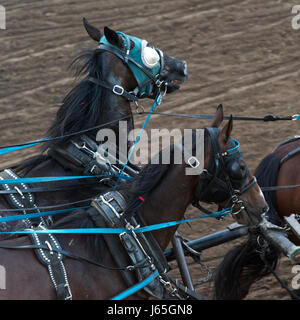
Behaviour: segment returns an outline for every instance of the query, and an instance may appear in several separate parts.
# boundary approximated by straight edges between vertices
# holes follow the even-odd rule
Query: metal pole
[[[232,224],[225,230],[220,231],[210,235],[194,240],[187,242],[188,246],[195,250],[200,251],[219,245],[238,238],[244,236],[248,234],[248,228],[245,226],[237,224]],[[175,259],[175,255],[174,250],[171,248],[164,252],[165,258],[166,256],[167,261],[171,261]]]
[[[173,249],[175,253],[176,258],[180,272],[184,285],[189,289],[194,291],[194,289],[191,277],[188,268],[182,244],[179,237],[180,237],[177,231],[176,231],[173,237],[172,243],[173,245]]]

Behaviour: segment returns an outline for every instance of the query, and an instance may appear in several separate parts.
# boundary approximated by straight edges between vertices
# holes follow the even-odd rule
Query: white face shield
[[[142,40],[141,58],[144,64],[147,68],[153,68],[157,66],[160,60],[160,57],[156,50],[151,47],[149,47],[147,46],[148,42],[146,40]]]

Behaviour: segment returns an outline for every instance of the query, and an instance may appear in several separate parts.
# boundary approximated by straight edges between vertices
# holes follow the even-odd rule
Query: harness
[[[291,151],[285,156],[280,160],[280,165],[281,165],[291,158],[295,155],[299,153],[300,153],[300,147],[298,147]],[[295,141],[300,139],[300,136],[296,136],[283,142],[278,145],[277,146],[274,150],[273,152],[280,147],[284,145]]]
[[[53,234],[39,234],[33,233],[29,235],[35,247],[35,252],[40,262],[47,267],[57,295],[57,299],[62,300],[70,300],[72,296],[65,268],[63,262],[64,256],[60,253],[58,253],[54,250],[61,250],[59,243]],[[8,202],[12,208],[19,210],[25,214],[40,213],[39,209],[35,203],[35,199],[33,193],[29,192],[29,186],[23,183],[19,183],[15,184],[0,184],[0,189],[2,188],[5,193],[4,194]],[[17,228],[41,230],[47,230],[46,226],[52,223],[50,215],[46,220],[41,216],[33,219],[22,219],[23,226],[22,228],[19,224]],[[6,169],[0,173],[0,180],[11,179],[19,179],[20,177],[11,169]],[[20,187],[27,192],[22,192],[19,188]],[[26,208],[37,208],[33,210],[29,210]],[[46,245],[46,249],[42,247]],[[3,223],[1,225],[3,229]]]
[[[123,277],[129,287],[136,283],[144,280],[157,270],[161,277],[165,277],[168,270],[168,265],[162,251],[151,233],[143,234],[135,234],[134,229],[144,224],[141,220],[139,224],[136,219],[141,219],[140,216],[130,218],[130,221],[125,221],[122,218],[126,206],[126,202],[122,194],[116,191],[112,191],[102,195],[90,204],[97,210],[97,215],[92,214],[91,216],[97,227],[103,226],[103,219],[106,227],[121,228],[125,228],[131,231],[130,233],[123,233],[119,235],[119,239],[105,234],[104,238],[117,266],[122,266],[126,260],[128,265],[144,264],[144,268],[136,270],[136,277],[125,272],[122,272]],[[144,288],[147,293],[159,299],[164,298],[164,291],[159,279],[155,278],[149,285]],[[122,248],[119,247],[121,242]]]
[[[300,183],[295,185],[275,186],[265,187],[261,187],[261,190],[264,191],[275,191],[282,190],[291,189],[295,188],[300,187]],[[281,166],[287,161],[293,157],[297,154],[300,153],[300,147],[297,147],[291,151],[282,158],[279,163],[279,167]],[[294,137],[282,142],[276,146],[272,152],[273,153],[280,147],[292,142],[296,141],[300,139],[300,136],[298,135],[294,136]]]
[[[135,102],[138,107],[138,98],[150,98],[154,99],[162,86],[164,86],[165,92],[167,88],[167,83],[159,79],[161,74],[164,69],[164,63],[163,54],[161,50],[152,47],[148,47],[147,41],[131,36],[125,34],[121,32],[117,32],[124,40],[124,50],[122,50],[116,46],[109,43],[104,35],[101,37],[97,51],[101,53],[107,51],[113,54],[123,61],[129,68],[132,72],[137,82],[137,87],[131,92],[126,91],[122,86],[116,84],[112,84],[106,81],[89,76],[87,80],[95,84],[103,87],[109,90],[115,94],[123,97],[129,101]],[[157,54],[158,57],[157,62],[152,65],[148,64],[146,58],[149,53],[150,50],[150,55]],[[132,42],[134,44],[133,49],[131,46]]]
[[[116,151],[114,155],[110,153],[88,136],[86,135],[82,135],[79,137],[73,138],[72,140],[60,146],[57,146],[49,151],[49,155],[61,164],[65,168],[73,169],[73,171],[82,173],[85,175],[118,175],[120,174],[125,163],[121,160],[123,156],[119,154],[117,145],[112,146],[112,149]],[[129,177],[134,177],[138,175],[140,168],[129,161],[122,175]],[[104,178],[99,182],[104,182],[112,186],[111,179],[113,178]]]
[[[0,184],[0,194],[4,194],[7,201],[11,208],[16,209],[19,213],[21,210],[24,214],[41,213],[35,202],[35,198],[28,185],[24,183],[17,182],[16,184]],[[45,223],[51,224],[53,220],[49,216],[46,221],[43,217],[32,219],[26,219],[22,220],[23,228],[29,228],[40,223],[47,224]],[[6,169],[0,172],[0,180],[14,179],[17,180],[21,178],[11,169]],[[37,208],[32,210],[28,210],[27,208]],[[1,224],[2,229],[4,224]]]
[[[103,227],[103,225],[110,228],[126,228],[130,233],[124,232],[119,235],[119,240],[115,235],[103,234],[104,239],[108,247],[117,266],[120,270],[124,280],[129,288],[138,282],[144,281],[154,273],[158,273],[158,277],[153,279],[147,286],[143,287],[144,291],[155,298],[162,299],[164,298],[169,299],[171,298],[182,299],[190,298],[202,301],[203,297],[175,280],[168,274],[169,268],[168,263],[164,254],[151,232],[141,233],[135,233],[134,230],[142,226],[147,226],[140,214],[136,214],[124,219],[123,215],[126,207],[126,200],[120,192],[116,191],[112,191],[105,194],[101,195],[91,203],[91,206],[97,210],[89,210],[89,215],[97,227]],[[127,264],[127,269],[121,268]]]
[[[245,182],[249,175],[249,169],[247,165],[244,177],[242,179],[236,180],[229,176],[228,172],[228,168],[232,162],[243,156],[239,149],[239,141],[232,139],[234,146],[228,150],[222,152],[218,143],[218,139],[219,129],[215,128],[205,128],[211,138],[211,147],[208,168],[203,170],[203,171],[200,175],[200,179],[196,189],[194,200],[192,201],[193,206],[206,213],[211,213],[210,211],[202,207],[199,202],[202,201],[208,203],[221,203],[227,201],[230,206],[234,209],[235,206],[243,202],[239,200],[239,196],[245,193],[253,187],[257,182],[255,176],[253,179],[248,185],[244,186]],[[237,214],[245,208],[242,205],[236,213],[232,210],[233,214]]]
[[[57,251],[61,250],[61,246],[55,236],[51,234],[41,234],[33,233],[29,235],[35,248],[35,252],[40,262],[48,268],[49,274],[56,291],[56,295],[58,300],[72,300],[72,295],[65,267],[63,263],[64,255]],[[47,228],[41,224],[34,230],[47,230]],[[44,249],[43,246],[46,246],[47,249]]]

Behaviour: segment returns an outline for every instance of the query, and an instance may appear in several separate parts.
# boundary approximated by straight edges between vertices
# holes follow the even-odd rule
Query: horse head
[[[261,215],[269,209],[261,190],[250,170],[243,155],[239,150],[239,142],[230,137],[233,126],[232,116],[226,125],[221,129],[219,128],[223,120],[223,109],[221,105],[218,108],[214,119],[211,128],[206,128],[206,137],[209,137],[210,143],[205,143],[205,168],[203,172],[200,176],[200,180],[196,192],[196,204],[200,201],[211,203],[217,203],[221,208],[225,208],[231,207],[233,217],[240,223],[248,225],[255,225],[261,221]]]
[[[163,89],[167,94],[180,88],[180,84],[186,80],[188,76],[186,62],[167,55],[160,50],[152,46],[145,40],[116,31],[104,26],[104,33],[93,26],[84,18],[83,21],[85,28],[90,37],[99,44],[98,51],[105,51],[109,53],[109,59],[114,59],[115,68],[116,74],[120,73],[127,81],[126,90],[130,92],[135,90],[135,93],[141,98],[150,97],[155,97],[156,89]]]

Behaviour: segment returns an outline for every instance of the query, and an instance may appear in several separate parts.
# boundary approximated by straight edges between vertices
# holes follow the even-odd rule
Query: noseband
[[[156,66],[152,68],[147,67],[143,62],[142,52],[144,40],[118,32],[117,32],[124,40],[124,50],[119,49],[117,46],[110,44],[104,36],[100,39],[100,43],[97,49],[97,52],[109,52],[115,55],[125,63],[133,73],[138,85],[133,91],[129,92],[119,85],[115,85],[105,81],[89,76],[87,80],[110,90],[115,94],[123,97],[129,101],[137,102],[139,98],[155,98],[163,86],[166,93],[167,82],[159,79],[164,68],[164,62],[162,50],[150,47],[156,51],[160,59]],[[132,41],[134,44],[134,48],[131,48]]]
[[[211,147],[208,168],[203,170],[203,171],[200,175],[200,179],[196,189],[194,199],[192,204],[200,210],[208,213],[209,211],[203,208],[199,203],[201,201],[208,203],[215,203],[219,204],[228,200],[228,205],[231,205],[233,210],[237,204],[241,205],[238,211],[233,213],[237,214],[243,209],[242,202],[238,197],[250,190],[257,182],[255,177],[253,177],[252,181],[245,186],[245,182],[249,176],[249,170],[247,165],[245,169],[245,174],[242,178],[237,180],[230,177],[227,166],[242,157],[242,154],[239,150],[239,141],[232,139],[234,146],[224,152],[221,151],[218,141],[219,129],[215,128],[205,128],[211,139]]]

